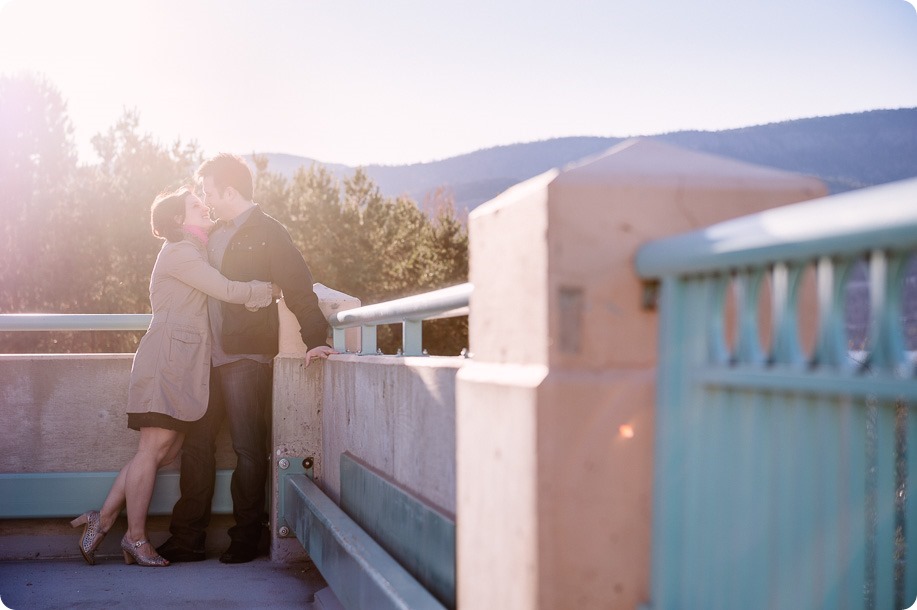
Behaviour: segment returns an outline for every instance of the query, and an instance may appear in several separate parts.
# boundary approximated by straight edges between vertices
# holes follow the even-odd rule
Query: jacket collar
[[[253,207],[248,209],[232,220],[218,220],[215,228],[229,228],[236,230],[247,225],[260,224],[266,216],[258,204],[254,204]],[[240,221],[244,216],[244,220]]]

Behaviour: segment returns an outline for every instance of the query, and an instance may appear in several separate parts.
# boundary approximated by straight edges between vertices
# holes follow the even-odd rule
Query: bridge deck
[[[273,563],[265,556],[247,564],[225,565],[219,562],[216,555],[212,555],[204,562],[175,564],[166,568],[146,568],[125,565],[120,557],[100,557],[96,566],[89,566],[81,559],[58,559],[0,562],[0,608],[19,610],[27,608],[199,608],[270,608],[275,609],[292,608],[312,610],[335,610],[340,609],[321,575],[311,562],[292,564]]]

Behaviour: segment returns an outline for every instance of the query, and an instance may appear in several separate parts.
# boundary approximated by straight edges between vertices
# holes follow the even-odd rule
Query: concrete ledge
[[[0,419],[4,424],[0,430],[0,472],[11,473],[96,472],[118,471],[136,454],[140,433],[127,428],[126,406],[133,354],[76,354],[8,355],[0,354]],[[226,425],[217,436],[217,469],[235,469],[236,459]],[[180,458],[162,471],[178,471]]]
[[[340,504],[340,455],[348,452],[420,498],[452,515],[456,514],[455,469],[455,374],[470,361],[460,357],[410,357],[335,355],[324,362],[325,377],[322,392],[322,469],[316,480],[323,492]]]
[[[445,608],[335,504],[305,475],[285,476],[284,515],[286,523],[293,531],[341,603],[350,610],[364,610]]]

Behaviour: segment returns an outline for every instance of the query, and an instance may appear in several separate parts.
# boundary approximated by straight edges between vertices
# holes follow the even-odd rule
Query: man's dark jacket
[[[313,279],[310,269],[285,228],[279,221],[264,213],[257,204],[246,221],[237,230],[227,247],[222,262],[221,273],[230,280],[244,281],[259,280],[272,282],[282,289],[285,304],[300,322],[302,339],[309,349],[326,344],[328,333],[328,323],[320,311],[317,297],[313,290]],[[223,315],[222,334],[223,347],[227,354],[264,354],[272,357],[279,352],[279,320],[277,302],[253,312],[241,305],[222,302],[221,306]]]

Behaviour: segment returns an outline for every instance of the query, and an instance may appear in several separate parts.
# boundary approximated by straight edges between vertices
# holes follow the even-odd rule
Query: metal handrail
[[[359,327],[361,331],[361,349],[359,353],[363,355],[376,353],[376,326],[382,324],[403,323],[403,356],[423,355],[422,342],[422,321],[468,315],[470,298],[473,291],[473,284],[465,283],[459,285],[399,299],[338,312],[329,317],[329,323],[332,325],[335,349],[342,352],[346,351],[345,338],[345,329]]]
[[[883,185],[776,208],[713,225],[700,230],[652,241],[642,246],[637,253],[635,264],[638,274],[645,279],[737,268],[759,264],[763,261],[804,261],[835,254],[880,249],[911,248],[917,243],[917,179],[909,179]]]
[[[361,355],[377,353],[376,326],[382,324],[403,323],[403,355],[422,355],[422,321],[468,315],[470,298],[473,291],[473,284],[466,283],[408,297],[338,312],[327,318],[333,330],[335,350],[346,352],[345,329],[357,327],[361,329]],[[149,327],[152,314],[50,314],[18,313],[14,314],[0,314],[0,331],[142,331]]]
[[[35,313],[17,313],[15,314],[0,314],[0,331],[143,331],[148,329],[153,314],[57,314]]]

